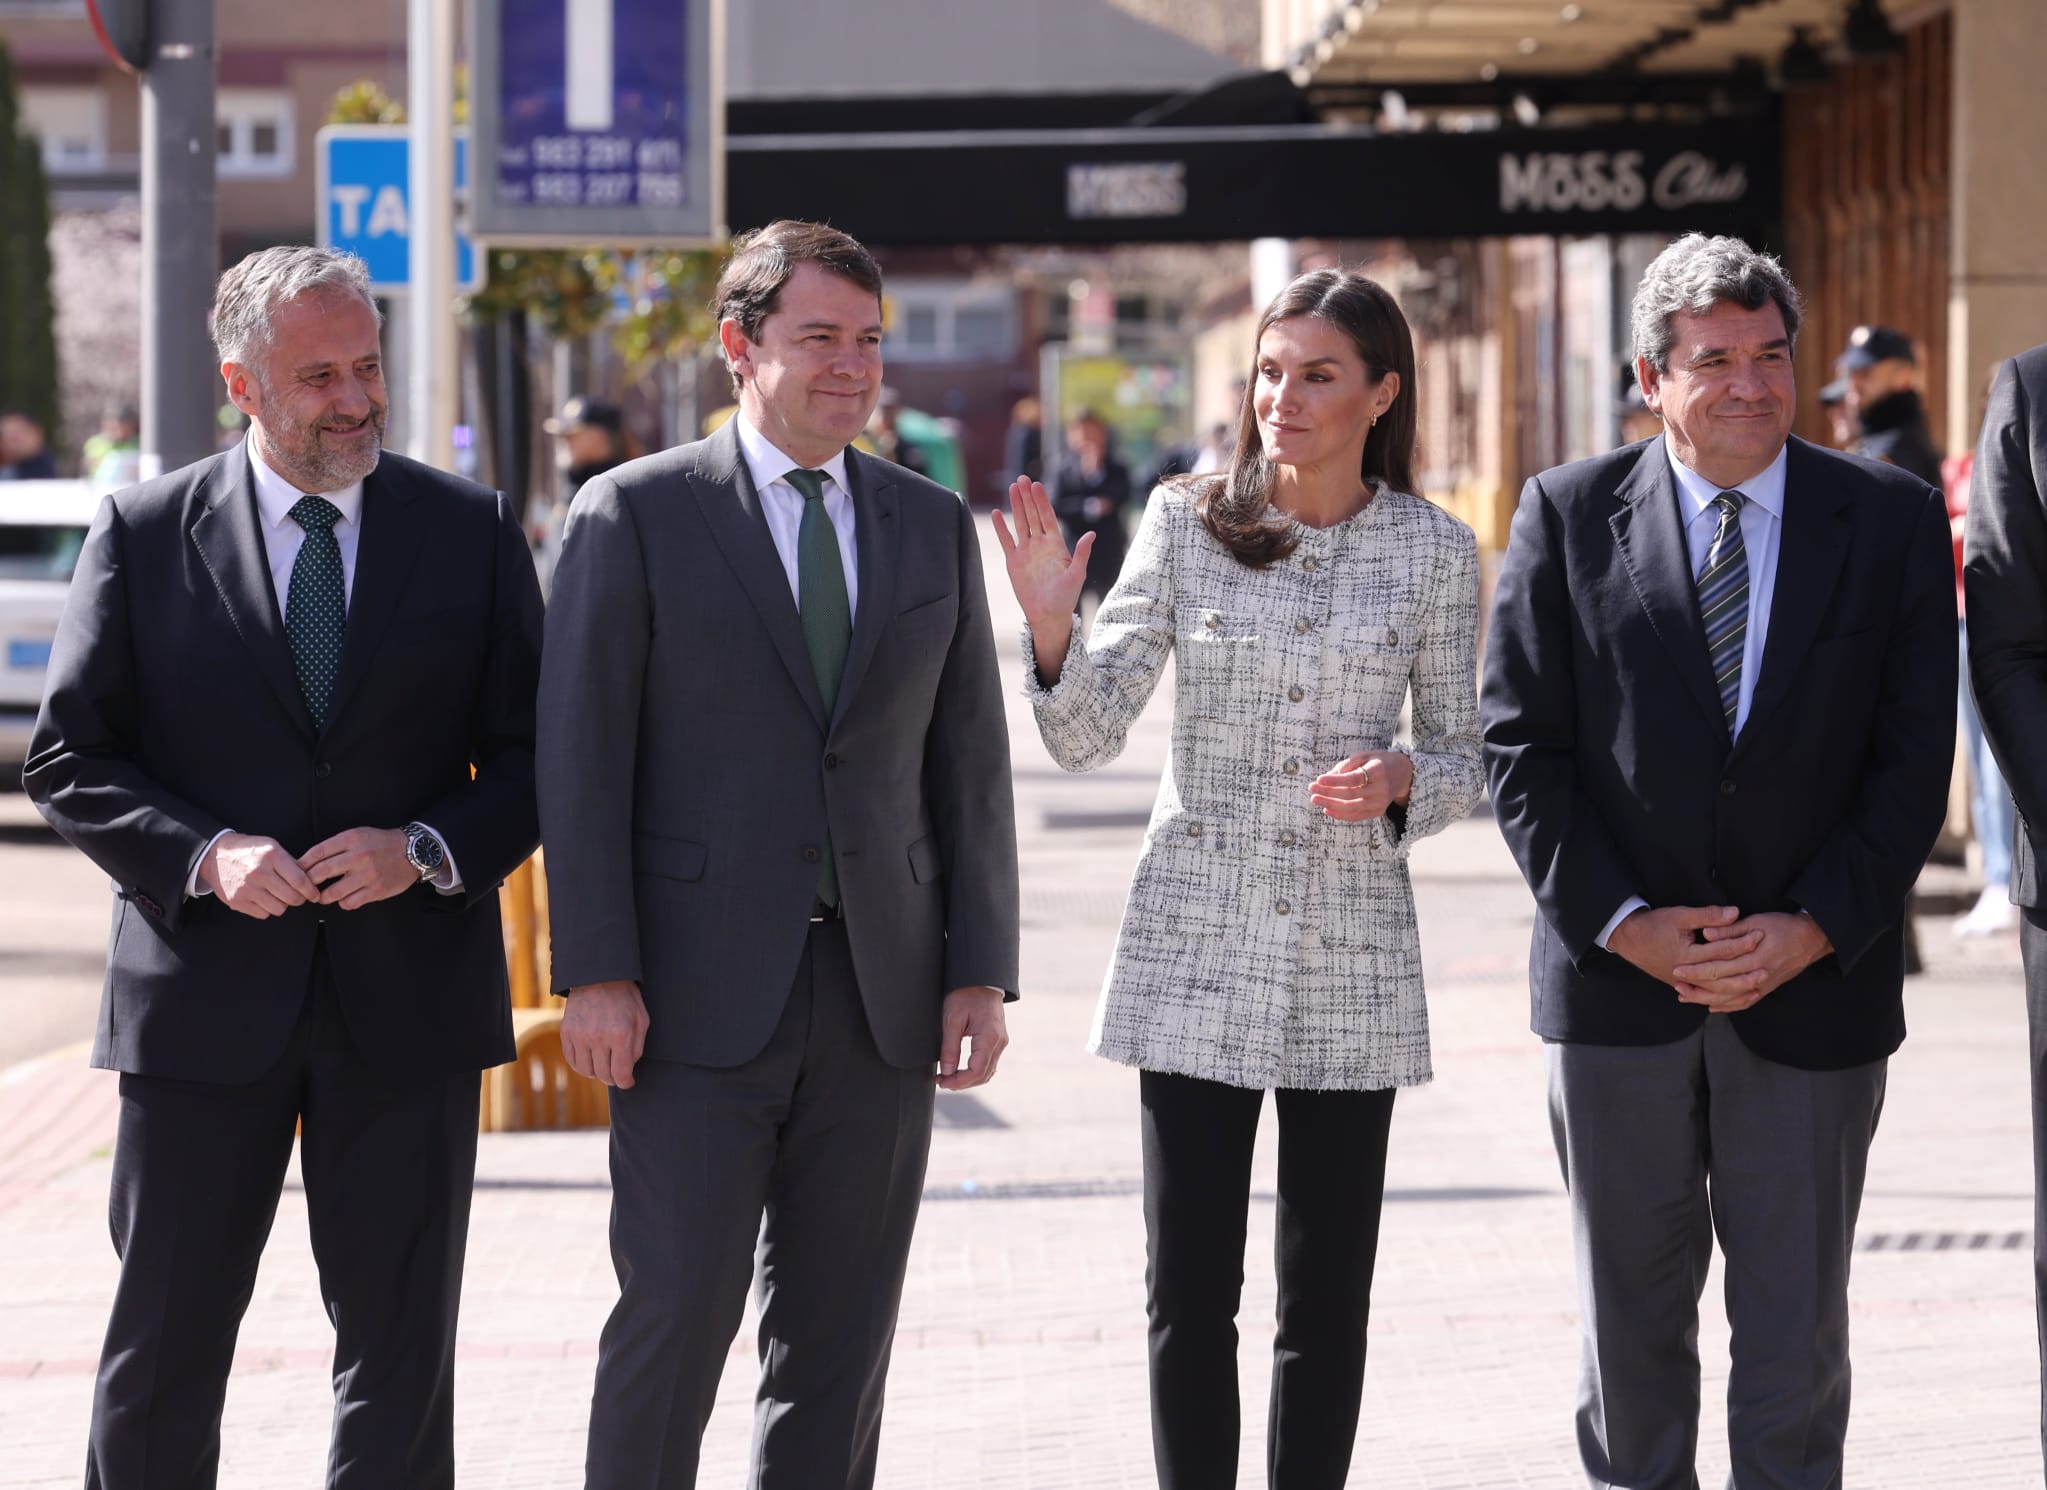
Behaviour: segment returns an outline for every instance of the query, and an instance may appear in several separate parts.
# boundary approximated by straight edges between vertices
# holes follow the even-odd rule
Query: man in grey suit
[[[569,994],[562,1044],[573,1067],[612,1086],[612,1239],[622,1295],[602,1335],[586,1464],[590,1490],[693,1486],[703,1431],[758,1253],[761,1362],[751,1484],[771,1490],[862,1490],[873,1485],[886,1369],[927,1158],[936,1086],[958,1091],[990,1079],[1006,1041],[1003,1007],[1018,983],[1018,891],[1006,724],[971,514],[951,491],[852,448],[881,390],[881,273],[863,247],[835,229],[783,220],[737,243],[714,306],[740,410],[713,438],[629,463],[588,483],[573,505],[554,582],[541,681],[540,800],[550,876],[554,985]]]
[[[2047,893],[2043,893],[2040,866],[2047,847],[2047,643],[2047,344],[2006,362],[1995,378],[1973,467],[1964,560],[1970,674],[1983,727],[2018,809],[2009,894],[2020,909],[2030,1035],[2035,1181],[2034,1268],[2042,1361],[2047,1365]],[[2047,1382],[2042,1384],[2042,1446],[2047,1449]]]

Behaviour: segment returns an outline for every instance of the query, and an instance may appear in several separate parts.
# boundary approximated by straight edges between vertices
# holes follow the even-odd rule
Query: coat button
[[[1275,902],[1275,910],[1278,915],[1283,916],[1289,915],[1292,908],[1290,903],[1287,899],[1281,898]]]
[[[1206,616],[1204,622],[1205,627],[1210,630],[1214,630],[1219,629],[1220,619],[1216,614],[1211,613]]]
[[[839,759],[835,753],[827,752],[823,758],[824,769],[831,770],[835,769],[839,763]]]
[[[1733,796],[1737,790],[1736,783],[1732,780],[1722,780],[1719,784],[1719,791],[1724,796]]]
[[[1297,703],[1302,701],[1305,696],[1305,690],[1297,684],[1289,687],[1287,696],[1290,701]]]
[[[1305,634],[1311,630],[1311,622],[1305,618],[1300,618],[1296,620],[1294,629],[1297,634]]]
[[[820,861],[820,850],[814,846],[805,846],[802,850],[802,857],[804,862],[814,864]]]
[[[1396,629],[1388,627],[1386,634],[1386,644],[1389,646],[1398,646],[1398,633]]]
[[[331,763],[324,761],[316,763],[314,770],[315,778],[323,780],[330,777],[333,769]]]
[[[1283,830],[1279,835],[1278,840],[1281,847],[1293,847],[1297,841],[1297,836],[1293,829]]]
[[[1191,838],[1198,838],[1202,836],[1203,828],[1200,822],[1196,821],[1188,823],[1186,830],[1187,836]]]
[[[1298,760],[1294,758],[1287,758],[1284,762],[1282,767],[1283,773],[1289,776],[1296,776],[1300,770]]]
[[[1319,562],[1315,557],[1311,556],[1304,559],[1302,566],[1304,571],[1312,573],[1318,571],[1320,566]]]

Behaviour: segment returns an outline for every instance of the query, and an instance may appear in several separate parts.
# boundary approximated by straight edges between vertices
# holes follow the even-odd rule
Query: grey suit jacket
[[[757,1055],[777,1024],[803,949],[828,827],[856,973],[878,1050],[903,1068],[936,1060],[944,992],[973,984],[1016,990],[1019,940],[1016,847],[1006,722],[972,515],[952,491],[853,449],[846,462],[856,517],[859,592],[851,648],[832,718],[825,717],[791,591],[730,423],[711,438],[626,464],[584,486],[571,511],[553,584],[541,679],[538,781],[549,878],[555,988],[636,979],[651,1017],[647,1056],[722,1067]]]
[[[2040,866],[2047,857],[2047,671],[2047,344],[2006,362],[1994,380],[1972,472],[1964,564],[1971,679],[1985,731],[2017,806],[2011,899],[2033,910],[2047,907]]]

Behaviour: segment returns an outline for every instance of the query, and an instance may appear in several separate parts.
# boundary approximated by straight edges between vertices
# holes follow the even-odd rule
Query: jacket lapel
[[[414,483],[388,454],[365,480],[355,569],[349,597],[343,645],[327,713],[330,731],[341,717],[350,696],[366,674],[396,610],[424,539],[425,515],[417,504]]]
[[[1742,737],[1747,738],[1760,720],[1789,699],[1799,669],[1825,618],[1850,547],[1849,493],[1827,480],[1823,462],[1809,444],[1794,437],[1788,452],[1783,522],[1769,622],[1762,661]]]
[[[1688,690],[1730,746],[1725,718],[1714,682],[1682,525],[1676,481],[1661,441],[1651,441],[1615,495],[1624,505],[1609,521],[1615,541],[1638,598]]]
[[[859,581],[857,606],[850,648],[835,705],[835,719],[844,717],[851,699],[865,675],[882,633],[894,616],[899,543],[895,488],[884,467],[849,447],[846,463],[855,515],[856,561]]]
[[[314,737],[313,723],[300,690],[285,635],[262,533],[249,454],[243,445],[221,458],[207,477],[201,512],[190,530],[191,539],[209,573],[234,628],[252,654],[260,675],[307,738]]]
[[[821,730],[828,725],[795,602],[742,453],[734,423],[729,420],[707,441],[704,467],[687,480],[717,545],[747,594],[784,665]]]

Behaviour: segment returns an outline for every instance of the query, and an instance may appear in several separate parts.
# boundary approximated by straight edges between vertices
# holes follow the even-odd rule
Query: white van
[[[51,648],[83,541],[100,499],[100,489],[85,481],[0,481],[0,790],[18,790],[44,688]]]

